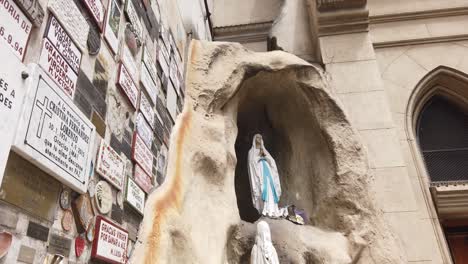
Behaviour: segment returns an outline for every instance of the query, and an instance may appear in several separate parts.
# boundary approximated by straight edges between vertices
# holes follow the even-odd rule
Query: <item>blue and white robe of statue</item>
[[[258,211],[262,215],[273,218],[277,218],[287,216],[287,210],[284,208],[279,208],[278,205],[281,194],[281,187],[278,172],[275,161],[270,154],[265,148],[262,139],[260,148],[256,148],[255,140],[258,136],[261,140],[261,135],[257,135],[254,136],[252,148],[249,150],[248,159],[248,169],[251,188],[253,205]],[[261,155],[260,149],[263,149],[264,156]]]

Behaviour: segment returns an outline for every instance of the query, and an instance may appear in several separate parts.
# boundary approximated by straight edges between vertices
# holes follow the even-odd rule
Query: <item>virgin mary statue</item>
[[[257,225],[257,232],[255,240],[255,244],[252,249],[251,254],[250,260],[250,264],[279,264],[279,261],[277,253],[272,243],[269,225],[264,221],[260,221]]]
[[[278,208],[278,204],[281,194],[281,187],[277,167],[275,161],[265,147],[263,142],[262,135],[256,134],[253,139],[252,147],[249,151],[248,156],[248,172],[250,181],[253,204],[260,214],[267,217],[276,218],[287,216],[287,210],[284,208]]]

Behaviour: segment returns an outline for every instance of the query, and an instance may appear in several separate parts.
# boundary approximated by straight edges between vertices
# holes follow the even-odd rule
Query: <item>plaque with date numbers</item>
[[[17,5],[12,1],[1,1],[0,10],[0,40],[7,44],[7,45],[20,60],[23,61],[26,50],[27,44],[30,36],[32,24]]]

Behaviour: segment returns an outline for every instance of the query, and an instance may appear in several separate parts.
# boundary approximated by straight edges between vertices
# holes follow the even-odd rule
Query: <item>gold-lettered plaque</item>
[[[0,191],[0,199],[25,210],[31,214],[46,220],[53,221],[57,206],[58,196],[61,189],[61,185],[58,181],[35,166],[15,153],[11,151],[9,157],[6,167],[2,185]]]

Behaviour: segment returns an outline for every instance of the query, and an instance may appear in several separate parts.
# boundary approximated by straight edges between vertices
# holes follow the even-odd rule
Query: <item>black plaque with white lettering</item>
[[[30,237],[42,241],[47,241],[49,233],[49,228],[47,227],[34,222],[29,222],[29,223],[26,235]]]

